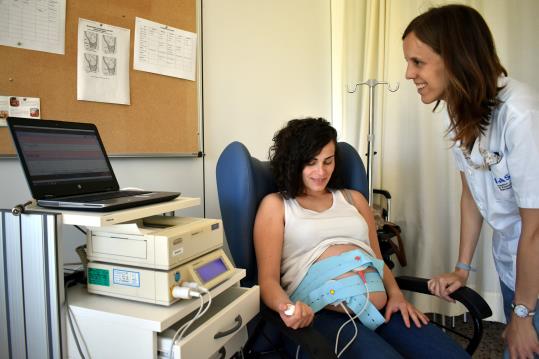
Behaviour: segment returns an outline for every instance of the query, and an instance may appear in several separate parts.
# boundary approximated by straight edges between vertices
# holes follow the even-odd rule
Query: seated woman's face
[[[302,178],[306,193],[309,194],[309,193],[325,191],[328,183],[330,180],[335,168],[335,142],[330,142],[324,146],[320,152],[305,165],[302,174]]]

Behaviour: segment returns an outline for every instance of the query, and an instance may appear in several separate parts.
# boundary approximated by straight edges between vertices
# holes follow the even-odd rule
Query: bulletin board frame
[[[108,154],[113,156],[146,157],[200,156],[198,84],[194,81],[133,70],[133,45],[136,17],[142,18],[187,31],[197,33],[197,0],[95,0],[91,1],[67,0],[66,9],[65,55],[0,46],[0,57],[2,61],[0,68],[0,96],[40,97],[42,119],[96,123]],[[90,20],[131,30],[129,62],[130,90],[130,105],[124,105],[77,100],[77,35],[79,18]],[[10,157],[16,153],[7,127],[0,127],[0,157]]]

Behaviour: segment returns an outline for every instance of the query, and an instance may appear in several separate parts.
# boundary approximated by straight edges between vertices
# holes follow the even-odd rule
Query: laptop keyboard
[[[112,199],[116,198],[127,197],[144,194],[151,193],[151,191],[117,191],[115,192],[101,193],[99,194],[82,196],[78,197],[70,197],[70,201],[76,200],[83,203],[89,202],[93,202]]]

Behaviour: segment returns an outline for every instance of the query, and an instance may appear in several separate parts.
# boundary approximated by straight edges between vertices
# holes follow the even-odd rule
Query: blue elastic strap
[[[356,315],[359,313],[358,317],[363,324],[368,328],[373,331],[379,326],[385,322],[385,319],[377,308],[369,301],[366,307],[365,306],[366,296],[356,296],[352,297],[347,300],[347,305]],[[363,310],[364,307],[366,308]]]
[[[357,315],[362,323],[372,331],[384,322],[384,318],[376,308],[366,297],[368,287],[368,292],[385,291],[381,278],[383,271],[384,262],[358,250],[354,250],[335,257],[331,257],[316,263],[310,268],[307,274],[291,297],[292,301],[300,300],[310,306],[315,313],[328,305],[343,302]],[[365,284],[358,274],[337,280],[332,279],[338,276],[356,268],[366,266],[374,267],[378,272],[365,272]]]
[[[305,298],[313,290],[320,287],[327,281],[335,278],[356,268],[370,266],[376,269],[379,275],[383,278],[383,272],[384,262],[365,253],[360,250],[353,250],[337,256],[327,258],[312,265],[303,279],[292,295],[291,299],[295,301],[294,296]]]
[[[369,300],[366,305],[367,297],[366,295],[367,291],[365,284],[359,276],[352,276],[337,280],[332,280],[328,281],[321,287],[310,293],[309,298],[301,298],[307,304],[316,312],[331,304],[335,304],[341,302],[346,302],[347,306],[355,313],[363,324],[371,330],[375,329],[384,322],[384,318],[376,308]],[[385,290],[379,276],[376,272],[369,272],[365,275],[369,292],[383,291]]]
[[[328,281],[322,286],[312,291],[308,296],[308,303],[313,309],[313,311],[317,311],[329,304],[332,304],[341,300],[356,296],[366,296],[368,286],[368,292],[385,291],[383,284],[379,279],[379,276],[374,272],[366,273],[367,287],[360,277],[356,275],[337,280],[332,280]]]

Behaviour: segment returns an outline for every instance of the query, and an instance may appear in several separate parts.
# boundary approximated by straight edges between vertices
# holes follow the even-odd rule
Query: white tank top
[[[281,285],[289,295],[295,290],[313,263],[328,247],[338,244],[351,244],[359,247],[374,256],[368,237],[368,226],[365,220],[354,206],[348,203],[341,191],[332,191],[333,199],[332,205],[329,209],[319,212],[303,208],[295,199],[284,199],[284,206],[285,217],[284,238],[281,263]]]

